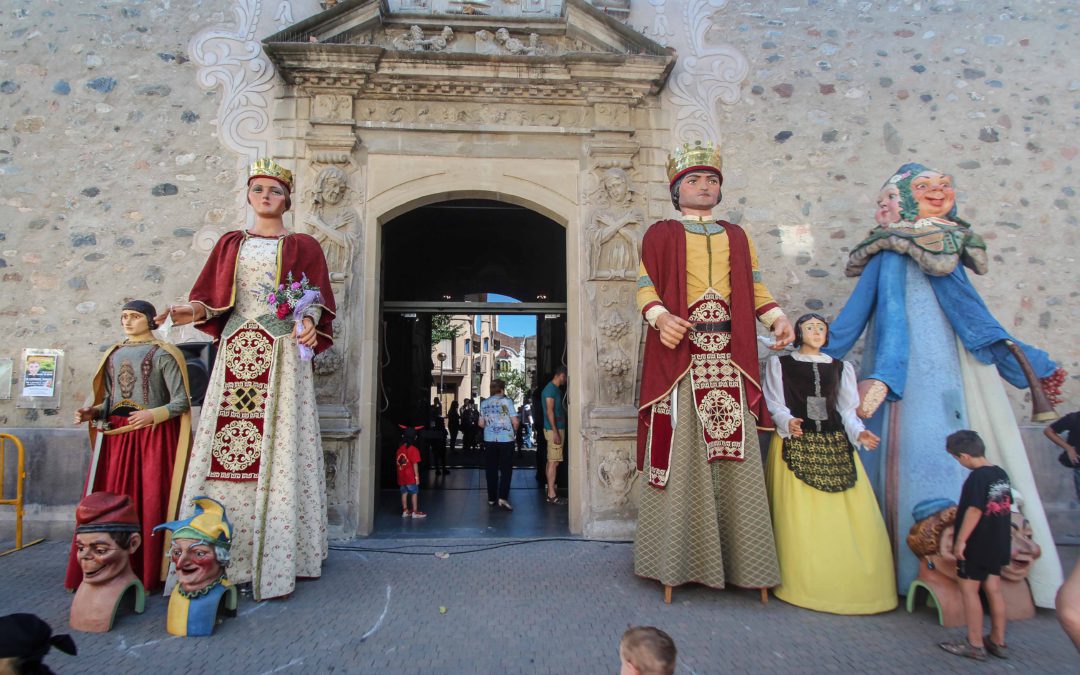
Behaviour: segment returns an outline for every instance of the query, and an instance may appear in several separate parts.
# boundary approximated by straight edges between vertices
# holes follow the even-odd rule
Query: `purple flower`
[[[299,282],[294,282],[290,285],[293,290],[297,290],[301,288],[301,283]]]
[[[272,305],[274,305],[277,303],[277,299],[275,293],[271,293],[267,298],[267,302]]]

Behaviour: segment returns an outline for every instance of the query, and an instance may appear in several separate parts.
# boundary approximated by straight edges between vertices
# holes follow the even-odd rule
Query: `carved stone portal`
[[[632,531],[634,500],[635,385],[642,322],[633,304],[640,244],[647,223],[645,182],[663,176],[655,148],[666,146],[664,118],[655,113],[675,57],[655,43],[575,0],[552,3],[541,0],[477,0],[466,4],[552,13],[522,21],[468,16],[445,28],[442,21],[451,0],[390,0],[386,3],[347,3],[329,15],[267,38],[263,44],[287,86],[274,121],[281,134],[274,149],[305,178],[297,223],[320,241],[328,262],[343,327],[335,327],[335,346],[315,360],[316,390],[325,458],[328,521],[332,531],[347,535],[370,531],[374,520],[374,494],[385,459],[379,444],[380,372],[381,232],[402,212],[447,199],[497,199],[541,211],[567,228],[566,284],[586,292],[566,310],[567,360],[573,368],[570,389],[572,434],[585,434],[568,457],[572,531],[622,538]],[[428,343],[417,339],[411,360],[419,364],[431,357]],[[514,135],[512,151],[496,138],[500,131]],[[405,4],[422,9],[405,16],[393,10]]]

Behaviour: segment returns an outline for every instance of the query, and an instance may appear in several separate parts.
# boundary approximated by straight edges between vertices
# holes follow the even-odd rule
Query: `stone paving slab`
[[[290,599],[257,603],[242,597],[238,617],[225,621],[211,638],[175,638],[165,633],[166,598],[150,597],[144,615],[123,615],[114,631],[104,634],[73,633],[80,651],[77,658],[54,652],[46,661],[56,672],[169,673],[209,672],[221,668],[231,673],[468,673],[472,675],[514,673],[618,673],[617,642],[626,626],[651,623],[671,633],[679,648],[679,673],[1080,673],[1080,659],[1049,610],[1040,610],[1034,620],[1010,624],[1008,636],[1012,660],[976,663],[945,654],[935,644],[960,633],[940,628],[928,609],[909,615],[902,610],[870,617],[843,617],[807,611],[774,599],[762,606],[755,591],[718,591],[696,586],[676,588],[672,606],[663,605],[660,586],[633,576],[630,545],[584,540],[544,540],[489,549],[500,542],[381,540],[336,541],[319,580],[302,582]],[[0,614],[33,611],[63,632],[71,599],[62,586],[67,545],[51,540],[0,559]],[[448,559],[435,558],[434,551],[451,551]]]

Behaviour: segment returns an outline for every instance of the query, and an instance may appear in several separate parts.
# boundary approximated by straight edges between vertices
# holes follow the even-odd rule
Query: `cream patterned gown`
[[[327,557],[326,498],[322,450],[311,363],[299,359],[292,321],[280,321],[272,314],[260,285],[269,282],[277,271],[277,238],[249,237],[242,245],[237,262],[235,306],[223,333],[193,447],[184,490],[182,518],[192,515],[192,498],[206,495],[223,503],[234,530],[228,576],[234,583],[251,582],[255,600],[285,595],[293,591],[296,577],[320,577],[322,562]],[[215,406],[224,399],[226,362],[249,359],[247,355],[226,348],[226,341],[252,321],[274,337],[266,398],[258,481],[240,482],[208,479],[215,445]]]

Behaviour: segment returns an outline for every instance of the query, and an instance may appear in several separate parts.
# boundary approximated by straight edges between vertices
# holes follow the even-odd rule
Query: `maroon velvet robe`
[[[718,221],[727,231],[730,244],[730,266],[732,330],[731,347],[732,360],[741,373],[748,408],[758,423],[758,429],[771,430],[772,424],[760,387],[760,368],[757,355],[755,318],[775,307],[773,303],[755,310],[753,273],[748,239],[740,226],[723,221]],[[673,220],[664,220],[653,224],[643,237],[642,262],[665,308],[676,316],[687,320],[689,310],[686,286],[686,237],[683,223]],[[637,449],[637,469],[643,471],[648,439],[651,406],[675,386],[689,368],[691,360],[688,339],[683,339],[675,349],[669,349],[660,342],[658,330],[648,330],[646,337],[639,401]]]
[[[279,246],[277,279],[272,283],[276,287],[291,271],[294,281],[299,281],[304,274],[311,285],[319,288],[322,298],[318,304],[323,308],[317,326],[317,343],[313,350],[318,353],[330,347],[334,341],[332,323],[335,316],[336,308],[324,254],[317,240],[304,233],[291,233],[281,238]],[[205,264],[189,295],[189,300],[199,302],[210,308],[218,311],[231,309],[235,303],[235,284],[236,264],[241,245],[250,236],[244,230],[234,230],[227,233],[218,241]],[[231,313],[225,310],[222,314],[198,324],[197,328],[213,337],[215,342],[219,340]]]

